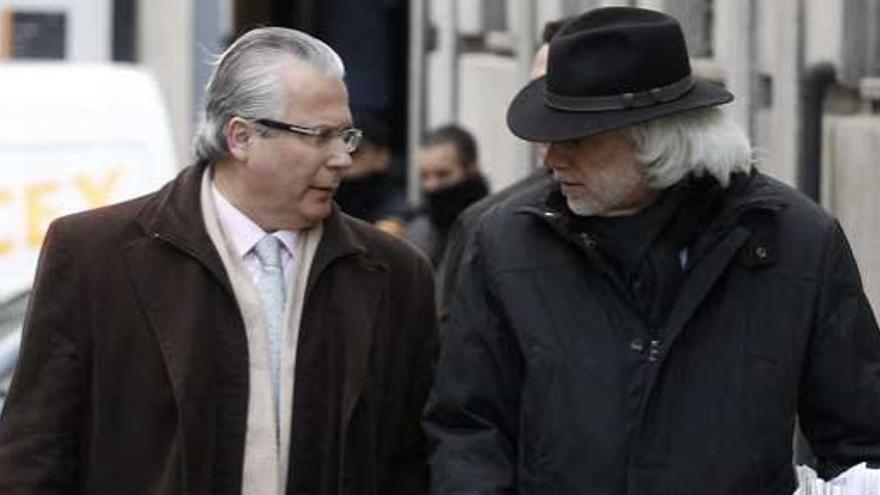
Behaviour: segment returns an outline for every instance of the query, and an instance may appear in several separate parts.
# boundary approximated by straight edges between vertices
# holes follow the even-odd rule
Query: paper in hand
[[[796,468],[799,487],[794,495],[880,495],[880,469],[868,468],[864,462],[852,467],[838,476],[827,482],[818,477],[814,470],[807,466],[800,465]]]

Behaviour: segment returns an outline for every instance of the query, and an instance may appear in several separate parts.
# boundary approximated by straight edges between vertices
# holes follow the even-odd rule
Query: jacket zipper
[[[617,275],[609,265],[597,248],[597,242],[588,232],[579,232],[576,239],[559,224],[558,220],[560,215],[556,212],[548,210],[542,213],[547,222],[557,233],[577,246],[585,253],[590,261],[601,271],[617,293],[619,298],[626,301],[629,296],[626,288],[619,279]],[[650,339],[646,354],[648,363],[657,363],[660,359],[662,350],[661,331],[656,328],[651,331],[647,332]]]

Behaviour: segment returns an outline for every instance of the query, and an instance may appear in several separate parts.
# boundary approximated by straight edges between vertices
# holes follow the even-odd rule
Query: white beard
[[[566,202],[571,211],[580,216],[613,216],[616,209],[627,209],[641,206],[639,200],[646,190],[645,175],[634,171],[621,176],[620,171],[605,171],[592,175],[590,183],[583,186],[583,193],[573,197],[566,196]]]

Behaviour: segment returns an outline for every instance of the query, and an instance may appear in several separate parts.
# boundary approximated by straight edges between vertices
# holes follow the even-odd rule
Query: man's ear
[[[230,153],[236,160],[245,161],[248,157],[250,142],[255,136],[253,127],[246,121],[239,117],[233,117],[228,122],[226,126],[225,133],[226,143]]]

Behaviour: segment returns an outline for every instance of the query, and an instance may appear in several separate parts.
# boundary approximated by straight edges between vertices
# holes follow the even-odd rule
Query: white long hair
[[[660,118],[630,127],[625,130],[634,144],[637,159],[647,167],[646,178],[651,187],[660,189],[673,185],[689,174],[700,176],[707,174],[714,177],[724,188],[729,184],[731,174],[741,171],[750,171],[754,163],[752,146],[744,131],[727,112],[718,107],[708,107]]]

